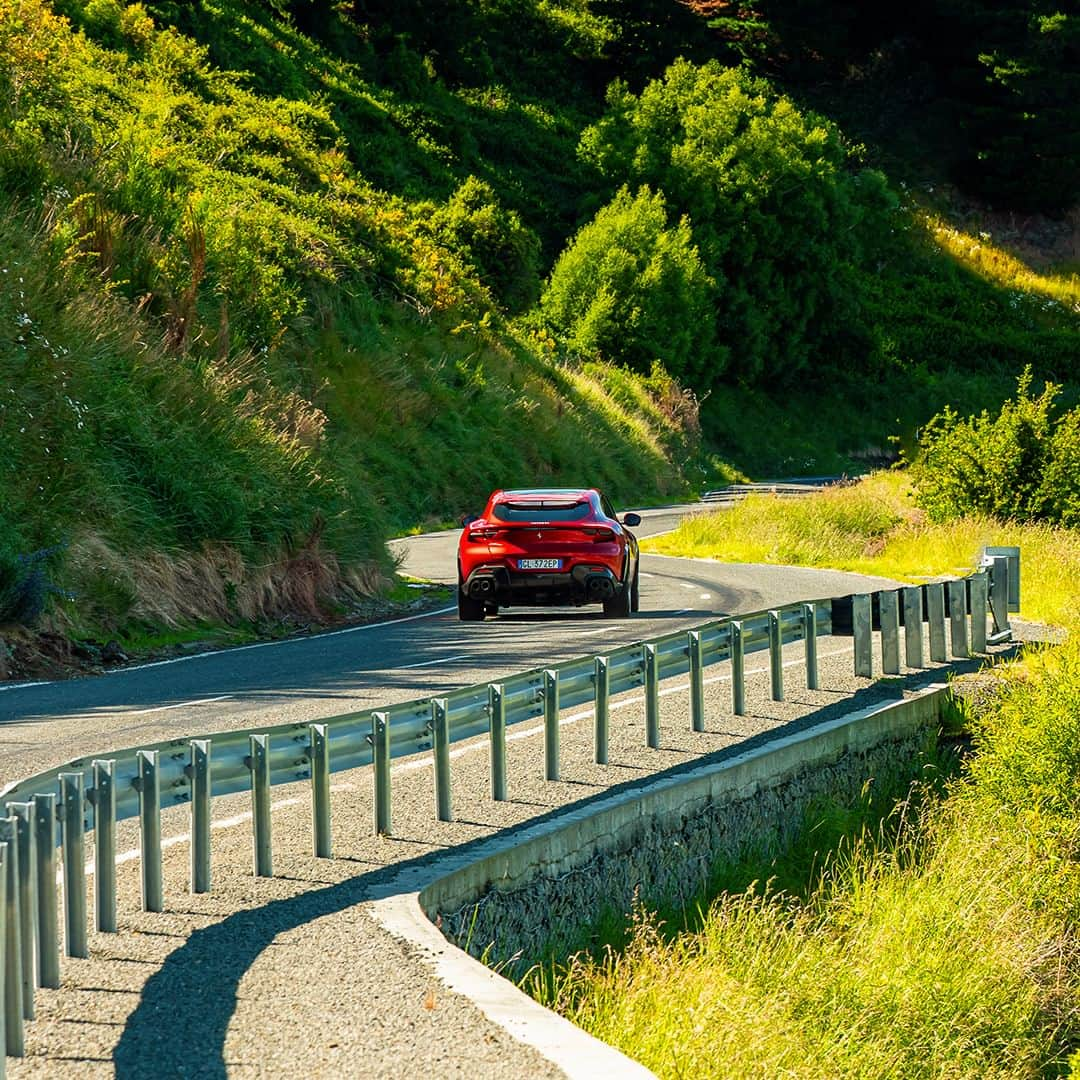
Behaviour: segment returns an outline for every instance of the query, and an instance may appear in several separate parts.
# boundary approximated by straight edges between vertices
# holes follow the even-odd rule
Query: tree
[[[713,323],[711,315],[713,283],[702,266],[686,218],[670,228],[663,196],[644,187],[633,196],[625,186],[575,237],[555,265],[541,301],[542,315],[579,352],[618,360],[647,374],[658,358],[673,375],[700,378],[702,362],[709,358]]]
[[[645,184],[663,193],[673,212],[688,216],[706,271],[716,281],[714,320],[717,349],[712,365],[700,371],[702,389],[730,367],[730,374],[747,381],[795,377],[812,363],[833,360],[857,313],[852,307],[852,272],[861,255],[864,232],[882,226],[889,197],[881,176],[849,168],[849,155],[836,128],[825,119],[799,110],[793,103],[741,69],[727,69],[712,61],[699,67],[681,59],[636,96],[621,82],[609,88],[607,115],[583,133],[579,153],[613,181]]]

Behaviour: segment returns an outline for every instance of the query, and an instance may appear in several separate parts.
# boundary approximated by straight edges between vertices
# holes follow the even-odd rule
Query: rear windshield
[[[497,502],[492,509],[492,515],[498,520],[510,523],[522,522],[535,523],[580,521],[588,518],[591,514],[591,507],[588,501],[575,502],[549,500],[522,502]]]

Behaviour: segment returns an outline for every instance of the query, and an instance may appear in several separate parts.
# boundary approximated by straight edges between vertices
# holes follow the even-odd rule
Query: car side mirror
[[[478,515],[474,514],[466,514],[461,519],[461,524],[463,528],[467,528],[471,524],[479,519]]]
[[[642,520],[640,515],[636,513],[631,512],[624,515],[622,519],[623,524],[630,527],[639,526]]]

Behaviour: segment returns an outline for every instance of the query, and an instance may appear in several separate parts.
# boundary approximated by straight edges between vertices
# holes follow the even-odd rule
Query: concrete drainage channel
[[[518,1040],[530,1044],[572,1078],[652,1076],[651,1072],[544,1008],[464,950],[500,963],[519,956],[521,968],[541,960],[545,946],[565,929],[560,923],[567,912],[585,925],[607,903],[627,912],[637,893],[646,904],[694,894],[715,860],[782,844],[812,799],[826,794],[854,799],[868,778],[889,767],[916,759],[921,747],[936,734],[946,687],[939,683],[904,701],[873,705],[670,778],[657,779],[639,789],[617,793],[506,838],[494,838],[464,858],[450,856],[425,869],[406,871],[385,885],[386,895],[373,903],[376,918],[390,932],[406,940],[430,957],[445,984],[471,998],[486,1015]]]
[[[729,667],[731,716],[747,714],[746,653],[768,651],[769,696],[776,704],[786,701],[784,647],[795,642],[812,699],[819,682],[818,636],[846,626],[852,636],[855,676],[871,676],[877,627],[882,670],[900,672],[900,626],[908,667],[923,667],[924,628],[929,630],[930,662],[943,662],[946,636],[956,658],[1007,638],[1012,561],[1000,560],[962,581],[850,598],[845,601],[808,602],[626,647],[606,657],[587,658],[434,699],[404,703],[319,724],[235,732],[117,752],[107,760],[83,761],[11,785],[2,794],[8,816],[0,823],[4,1036],[9,1056],[35,1045],[36,988],[67,985],[71,961],[61,963],[61,941],[67,958],[87,957],[89,948],[86,873],[92,871],[94,947],[122,938],[133,924],[152,934],[154,920],[168,921],[167,897],[176,894],[175,858],[163,875],[162,815],[174,823],[178,814],[190,816],[189,904],[210,888],[210,800],[248,792],[255,880],[272,879],[275,851],[271,839],[271,784],[309,784],[312,810],[308,822],[315,856],[324,862],[333,852],[343,881],[349,874],[333,849],[329,774],[373,764],[369,808],[375,842],[391,837],[391,760],[432,749],[436,816],[448,831],[463,810],[451,784],[449,744],[486,734],[489,759],[489,811],[514,802],[511,789],[529,786],[507,768],[508,727],[530,720],[542,720],[543,789],[559,787],[561,805],[581,800],[569,784],[582,782],[560,776],[568,747],[560,746],[565,710],[583,704],[592,720],[587,765],[580,756],[582,738],[573,746],[574,769],[595,778],[593,787],[604,787],[610,743],[625,753],[627,731],[610,724],[611,712],[640,689],[644,707],[644,744],[635,754],[670,750],[673,741],[715,747],[706,737],[706,719],[724,706],[707,702],[705,668],[723,662]],[[118,888],[117,838],[132,832],[125,819],[139,822],[137,895],[144,917],[124,906],[131,896]],[[688,727],[660,737],[661,680],[688,676]],[[295,861],[298,813],[278,844]],[[388,897],[385,879],[357,892],[359,900]],[[49,1011],[65,1009],[60,996],[45,994]],[[516,828],[527,822],[528,810],[514,809]],[[86,867],[84,843],[93,840],[93,861]],[[59,824],[62,873],[57,875],[57,825]],[[335,813],[354,796],[336,796]],[[62,907],[58,907],[57,877],[64,882]],[[353,833],[343,847],[363,846]]]

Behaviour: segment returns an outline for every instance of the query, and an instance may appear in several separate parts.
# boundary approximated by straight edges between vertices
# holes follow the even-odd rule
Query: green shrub
[[[535,233],[524,225],[517,213],[502,206],[490,184],[470,175],[457,190],[446,205],[431,216],[430,223],[435,238],[469,262],[482,282],[512,311],[523,311],[535,301],[539,290],[539,242]]]
[[[1029,367],[1018,381],[1016,400],[1006,401],[995,417],[985,410],[980,415],[963,419],[949,407],[933,417],[921,433],[919,453],[911,468],[916,504],[925,509],[931,520],[941,522],[968,515],[983,515],[1020,522],[1045,521],[1064,524],[1080,523],[1080,410],[1074,410],[1055,420],[1051,411],[1061,388],[1048,382],[1039,396],[1030,394],[1032,375]]]
[[[548,323],[566,338],[571,347],[587,355],[615,359],[648,374],[657,358],[670,370],[684,376],[700,376],[709,355],[713,329],[710,314],[713,284],[702,266],[686,218],[669,228],[663,196],[643,187],[633,196],[625,186],[576,236],[555,265],[541,301],[541,310]]]
[[[879,174],[849,170],[849,155],[837,128],[822,117],[802,111],[763,80],[713,62],[696,66],[682,59],[637,95],[617,81],[609,90],[607,115],[583,133],[579,153],[611,180],[647,184],[663,194],[674,213],[688,215],[705,269],[716,281],[714,320],[719,348],[695,385],[704,389],[730,366],[732,375],[748,383],[775,376],[793,378],[820,355],[830,356],[849,338],[851,326],[858,321],[852,275],[862,255],[863,239],[883,231],[890,198]]]

